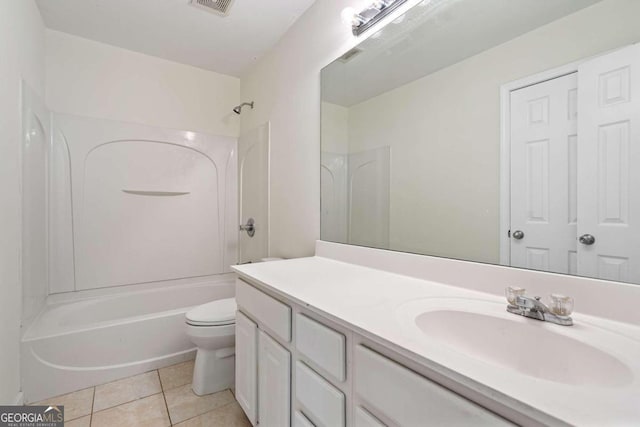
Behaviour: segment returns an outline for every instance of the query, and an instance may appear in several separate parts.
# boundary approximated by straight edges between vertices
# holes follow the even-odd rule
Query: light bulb
[[[373,7],[379,10],[380,10],[388,6],[390,2],[387,0],[375,0],[373,3]]]
[[[355,15],[356,15],[355,9],[351,7],[348,7],[343,9],[341,13],[341,17],[342,21],[346,24],[352,25],[353,20]]]
[[[344,9],[341,13],[341,19],[347,24],[351,26],[359,26],[364,22],[364,18],[354,11],[356,10],[350,7],[349,7]]]

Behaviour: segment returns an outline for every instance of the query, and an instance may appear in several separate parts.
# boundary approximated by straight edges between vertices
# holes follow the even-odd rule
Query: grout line
[[[137,396],[129,401],[118,403],[118,404],[95,411],[97,413],[101,412],[120,406],[135,402],[159,394],[163,393],[162,387],[160,387],[160,390],[147,395]],[[153,371],[148,371],[143,374],[138,374],[141,375],[145,375],[150,373],[155,372],[159,380],[159,374],[157,370],[151,370]],[[134,376],[122,378],[121,380],[116,380],[119,381],[129,379],[138,376],[138,375],[134,375]],[[92,406],[92,414],[94,413],[95,407],[95,402]],[[95,390],[94,392],[94,403],[95,401]],[[106,383],[100,385],[110,384],[112,383]],[[94,387],[97,389],[98,386]]]
[[[194,369],[192,369],[189,376],[189,381],[183,384],[176,385],[169,388],[165,388],[165,386],[162,381],[161,376],[160,377],[160,381],[162,392],[164,392],[172,390],[181,387],[183,387],[188,384],[192,384],[193,370]],[[192,360],[189,360],[172,365],[158,369],[158,374],[161,369],[165,369],[174,367],[180,365],[185,364],[190,362],[194,362],[193,358]]]
[[[91,408],[91,413],[89,414],[90,418],[90,424],[89,424],[91,427],[93,416],[94,407],[95,403],[96,387],[94,385],[93,390],[93,392]]]
[[[236,401],[234,397],[234,400],[228,403],[218,407],[210,410],[204,413],[193,416],[182,421],[180,422],[182,423],[195,418],[199,417],[219,411],[223,410],[223,409],[238,403],[237,402],[237,399]],[[242,414],[245,419],[246,419],[249,424],[251,424],[250,423],[243,411]],[[228,390],[230,391],[230,389],[225,389],[225,391]]]
[[[162,378],[160,374],[160,368],[156,370],[157,374],[158,374],[158,378],[160,383],[161,391],[163,394],[165,391],[165,386],[162,380]],[[170,366],[175,366],[173,365],[172,365]]]
[[[164,403],[165,403],[165,407],[169,421],[170,426],[174,426],[171,416],[166,398],[165,391],[160,377],[159,370],[156,370],[159,380],[161,384],[161,391]]]
[[[183,423],[187,421],[207,414],[218,411],[219,410],[235,403],[237,403],[237,401],[234,396],[233,401],[218,407],[212,409],[203,413],[197,414],[195,415],[180,421],[178,424]],[[224,390],[206,395],[207,396],[215,394],[224,392],[225,391],[230,391],[230,389],[224,389]],[[203,396],[198,396],[199,398]],[[165,404],[166,402],[166,397],[165,399]],[[168,411],[168,406],[167,409]],[[172,426],[174,425],[173,423]]]
[[[158,392],[147,396],[145,396],[141,398],[137,398],[133,400],[125,402],[106,408],[100,410],[91,414],[98,414],[118,407],[136,402],[145,399],[161,394],[162,394],[162,392]]]

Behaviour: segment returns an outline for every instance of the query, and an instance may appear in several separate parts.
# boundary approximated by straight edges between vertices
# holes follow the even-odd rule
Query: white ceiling
[[[316,0],[234,0],[227,17],[223,17],[188,5],[188,0],[37,0],[45,24],[49,28],[131,50],[230,75],[239,76],[274,45],[294,22]]]
[[[362,51],[345,62],[335,61],[322,70],[322,97],[324,101],[344,106],[351,106],[444,68],[593,4],[601,0],[425,0],[356,47]]]

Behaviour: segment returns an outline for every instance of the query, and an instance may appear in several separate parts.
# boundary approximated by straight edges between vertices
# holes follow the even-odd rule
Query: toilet
[[[237,307],[234,297],[211,302],[195,307],[186,313],[186,326],[187,334],[197,349],[196,357],[193,375],[192,388],[197,395],[204,395],[224,390],[233,386],[235,374],[235,315]]]
[[[192,384],[193,391],[198,395],[203,395],[221,391],[234,386],[235,378],[235,315],[237,308],[235,297],[214,301],[195,307],[186,313],[186,327],[188,336],[197,349]],[[282,260],[284,258],[262,258],[259,262],[266,262]]]

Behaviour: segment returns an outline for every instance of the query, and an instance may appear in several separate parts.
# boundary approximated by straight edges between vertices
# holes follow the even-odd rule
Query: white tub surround
[[[361,344],[393,359],[448,389],[509,420],[522,425],[632,425],[640,422],[640,315],[636,309],[640,299],[640,287],[588,279],[322,242],[317,242],[316,256],[275,263],[251,264],[234,267],[241,278],[285,304],[314,316],[346,336],[351,362],[347,362],[346,385],[342,389],[347,399],[347,419],[358,420],[370,416],[356,407],[363,397],[357,393],[352,368],[358,373],[358,366],[374,366],[379,362],[360,351]],[[528,295],[548,296],[552,291],[575,297],[574,327],[560,326],[507,313],[503,289],[511,284],[526,287]],[[296,418],[300,403],[296,396],[292,412]],[[386,423],[393,423],[379,414],[373,414]],[[238,297],[238,306],[243,310],[242,300]],[[262,320],[253,317],[259,328]],[[297,339],[292,346],[300,347]]]
[[[33,238],[25,253],[29,265],[45,265],[45,274],[30,275],[26,288],[21,350],[24,401],[32,402],[165,366],[193,357],[195,348],[185,332],[184,313],[194,306],[234,296],[233,279],[229,266],[237,261],[237,140],[232,137],[57,113],[43,112],[41,123],[50,123],[51,131],[46,176],[29,177],[29,182],[47,181],[43,187],[27,186],[37,193],[31,202],[30,231],[42,230],[32,224],[45,222],[49,246],[40,244]],[[35,127],[37,103],[25,104],[28,129]],[[36,202],[42,198],[47,195],[45,214]],[[34,150],[32,163],[40,165],[42,156]],[[43,126],[39,126],[33,135],[46,134]]]
[[[212,279],[187,282],[177,281],[159,286],[157,284],[84,291],[50,296],[47,305],[25,333],[22,342],[23,391],[26,403],[33,402],[167,366],[194,358],[195,346],[186,334],[185,312],[205,302],[234,297],[234,274],[226,274]]]
[[[52,156],[50,167],[50,294],[199,277],[212,276],[229,272],[229,265],[236,263],[237,237],[237,143],[236,138],[55,113],[52,117]]]

